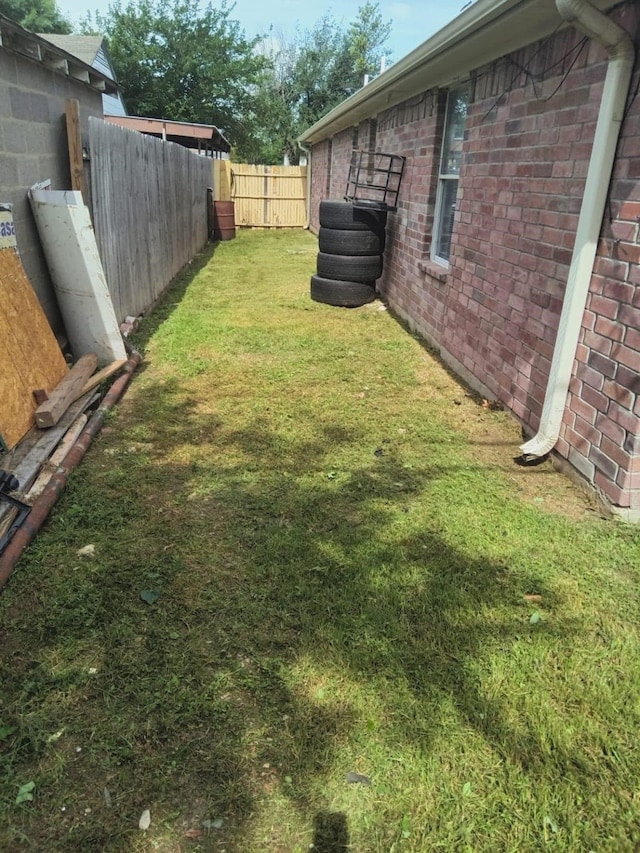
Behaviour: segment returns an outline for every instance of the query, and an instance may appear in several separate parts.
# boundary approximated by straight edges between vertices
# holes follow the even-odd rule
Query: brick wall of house
[[[319,227],[319,203],[330,196],[330,186],[331,164],[332,144],[331,140],[326,140],[313,147],[311,162],[312,174],[310,208],[310,230],[317,235]]]
[[[607,65],[605,50],[570,28],[473,73],[449,269],[429,260],[446,98],[446,92],[430,91],[377,116],[376,149],[408,158],[397,212],[389,215],[384,272],[378,286],[395,312],[431,343],[475,387],[505,404],[532,435],[538,428],[560,316]],[[622,508],[640,509],[640,249],[640,97],[637,71],[622,134],[607,214],[598,250],[558,451],[614,504]],[[640,9],[631,1],[611,14],[632,34],[640,32]],[[333,139],[332,169],[343,178],[348,130]]]
[[[349,128],[333,137],[332,144],[331,178],[329,198],[339,200],[344,198],[353,149],[358,143],[358,128]]]
[[[480,70],[475,77],[468,119],[452,250],[446,321],[442,344],[474,375],[481,375],[494,396],[507,405],[531,432],[538,427],[571,257],[605,70],[601,50],[595,58],[593,47],[571,30]]]
[[[469,117],[452,254],[447,319],[441,344],[510,408],[530,432],[537,430],[549,373],[606,70],[606,54],[602,48],[570,30],[479,72]],[[632,304],[638,293],[631,280],[638,255],[637,233],[629,221],[634,209],[626,205],[638,197],[637,164],[638,101],[636,97],[626,118],[611,197],[593,275],[562,432],[556,449],[614,504],[624,508],[640,508],[638,442],[637,379],[629,371],[640,370],[640,347],[634,330],[639,327],[640,311]],[[637,32],[638,12],[629,4],[615,15],[629,32]],[[528,70],[514,78],[514,68]]]
[[[640,151],[640,67],[637,59],[626,115],[622,127],[616,162],[576,358],[575,374],[572,380],[558,450],[615,505],[640,510]],[[640,34],[640,7],[629,2],[612,16],[631,34]],[[636,36],[636,50],[640,49],[640,38]]]
[[[47,267],[28,202],[27,191],[34,183],[50,179],[53,189],[70,189],[70,173],[65,120],[65,100],[72,97],[79,100],[83,134],[88,132],[88,116],[102,116],[102,94],[80,83],[46,68],[42,65],[0,47],[0,201],[12,203],[19,252],[27,274],[52,325],[57,332],[63,330]]]
[[[398,314],[432,343],[437,344],[441,341],[446,300],[446,271],[440,266],[431,263],[430,255],[438,166],[446,97],[434,90],[426,92],[421,96],[391,109],[378,117],[376,148],[385,153],[406,156],[405,170],[396,212],[389,214],[383,275],[377,285]]]
[[[337,135],[314,146],[312,156],[312,178],[310,228],[314,233],[318,233],[319,223],[318,211],[320,199],[342,200],[345,195],[352,153],[355,148],[370,150],[376,142],[376,119],[364,121],[361,125],[349,128]]]

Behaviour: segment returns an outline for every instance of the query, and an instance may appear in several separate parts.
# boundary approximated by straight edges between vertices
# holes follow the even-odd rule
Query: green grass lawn
[[[378,302],[352,311],[316,304],[308,298],[317,242],[306,232],[243,232],[196,262],[142,327],[143,367],[0,599],[0,851],[218,851],[404,851],[634,851],[640,848],[640,758],[639,531],[603,517],[549,463],[526,471],[514,466],[520,435],[511,418],[468,393]],[[150,810],[150,828],[138,828],[144,810]],[[78,550],[91,543],[95,557],[79,556]]]

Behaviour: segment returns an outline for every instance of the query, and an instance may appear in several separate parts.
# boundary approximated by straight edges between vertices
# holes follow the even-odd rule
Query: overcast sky
[[[336,20],[347,24],[353,19],[364,0],[342,0],[332,3],[314,0],[237,0],[231,17],[239,21],[246,34],[251,37],[268,31],[270,26],[293,36],[297,25],[304,29],[309,28],[326,13],[330,13]],[[384,21],[392,20],[392,31],[388,44],[394,62],[400,59],[440,29],[460,12],[466,0],[411,0],[407,3],[396,0],[380,0],[379,5]],[[109,0],[58,0],[58,9],[74,23],[79,22],[88,11],[105,13],[110,5]],[[127,0],[123,0],[122,5],[127,6]]]

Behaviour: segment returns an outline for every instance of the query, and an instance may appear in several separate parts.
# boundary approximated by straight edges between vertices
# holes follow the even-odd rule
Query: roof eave
[[[105,116],[105,121],[139,132],[162,136],[163,132],[168,135],[181,136],[185,138],[198,139],[213,142],[222,152],[230,152],[231,144],[216,126],[197,123],[193,123],[137,116]]]
[[[117,94],[121,88],[113,81],[86,63],[47,40],[27,30],[5,16],[0,14],[0,46],[45,66],[51,70],[80,82],[101,93]]]
[[[303,133],[297,140],[303,144],[315,144],[386,110],[429,89],[447,85],[468,75],[474,69],[547,36],[565,24],[556,9],[554,0],[479,0],[467,9],[446,26],[366,86],[344,101]],[[592,0],[597,7],[604,10],[617,4],[621,0]]]

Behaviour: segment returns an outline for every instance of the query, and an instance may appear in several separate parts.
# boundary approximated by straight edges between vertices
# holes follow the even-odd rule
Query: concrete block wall
[[[70,177],[65,118],[65,100],[71,98],[79,100],[83,132],[87,132],[89,115],[102,117],[101,94],[80,83],[46,68],[40,64],[0,47],[0,201],[12,203],[19,252],[27,274],[54,330],[60,334],[63,330],[48,271],[28,202],[27,191],[36,182],[51,179],[53,189],[70,189]]]

